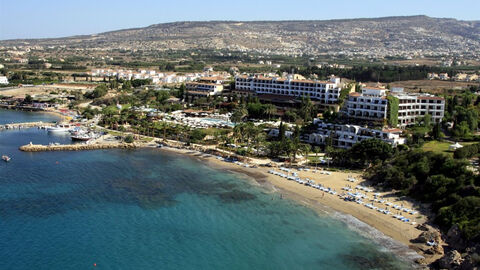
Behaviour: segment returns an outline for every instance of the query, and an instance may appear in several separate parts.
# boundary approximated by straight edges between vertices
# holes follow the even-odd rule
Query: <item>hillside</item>
[[[382,18],[314,21],[256,21],[246,22],[224,21],[194,22],[180,22],[157,24],[142,28],[128,29],[83,36],[49,39],[23,40],[10,40],[0,41],[0,46],[17,46],[21,45],[52,46],[66,45],[68,48],[164,50],[214,49],[219,50],[256,52],[267,54],[283,54],[287,55],[302,54],[314,55],[329,54],[376,56],[399,55],[405,56],[454,54],[477,55],[480,50],[480,21],[461,21],[453,19],[435,18],[424,16],[411,16],[407,17],[388,17]]]

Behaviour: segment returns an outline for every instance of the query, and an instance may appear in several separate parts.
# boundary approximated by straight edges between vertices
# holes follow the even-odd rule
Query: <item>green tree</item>
[[[132,86],[131,80],[126,80],[122,85],[122,89],[127,91],[130,90],[131,90]]]
[[[271,120],[272,115],[276,114],[277,113],[277,109],[275,105],[271,104],[266,104],[265,107],[265,113],[268,117],[268,120]]]
[[[118,80],[114,79],[116,80],[111,80],[109,84],[109,88],[112,89],[117,89],[119,86]]]
[[[309,96],[306,98],[302,98],[302,101],[300,111],[300,115],[305,123],[311,121],[313,112],[313,104]]]
[[[441,127],[440,123],[435,123],[432,129],[431,136],[433,139],[438,140],[442,138],[443,136],[442,132],[441,131]]]
[[[182,99],[183,99],[185,94],[186,94],[186,87],[184,83],[182,83],[179,88],[179,89],[178,93],[176,97]]]
[[[132,135],[130,134],[126,136],[124,140],[126,143],[133,143],[134,141],[134,139]]]
[[[31,104],[33,101],[33,99],[31,95],[27,94],[26,93],[24,100],[25,103]]]
[[[245,106],[240,106],[234,111],[231,117],[231,121],[235,123],[238,123],[242,121],[248,114],[248,112]]]
[[[321,150],[320,147],[316,146],[314,148],[313,146],[313,151],[315,154],[315,160],[316,158],[315,165],[315,169],[317,169],[318,161],[319,163],[318,154],[319,154]]]
[[[286,128],[283,122],[284,121],[282,121],[279,126],[279,135],[278,137],[279,141],[283,142],[285,139]]]
[[[102,85],[98,85],[92,92],[84,94],[86,98],[94,99],[102,97],[106,95],[108,91],[108,89],[106,85],[104,84],[100,84]]]

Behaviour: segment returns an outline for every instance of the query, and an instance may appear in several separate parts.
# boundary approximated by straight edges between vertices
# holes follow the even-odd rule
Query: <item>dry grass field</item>
[[[442,93],[446,90],[451,89],[456,89],[460,90],[464,88],[467,88],[471,86],[479,86],[479,82],[462,82],[448,81],[434,80],[430,80],[424,79],[426,80],[419,80],[399,81],[391,83],[390,84],[391,87],[404,87],[408,91],[413,92],[417,92],[420,90],[432,93],[438,93],[436,94]]]

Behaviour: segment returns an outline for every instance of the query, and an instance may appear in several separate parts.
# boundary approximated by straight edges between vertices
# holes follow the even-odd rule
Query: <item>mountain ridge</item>
[[[268,54],[274,53],[292,55],[304,54],[315,55],[326,53],[344,52],[348,55],[358,53],[362,54],[399,55],[407,53],[462,53],[473,54],[480,49],[480,21],[468,21],[449,18],[435,18],[422,15],[324,20],[238,21],[215,20],[211,21],[183,21],[155,24],[144,27],[122,29],[87,35],[80,35],[58,38],[1,40],[0,45],[7,46],[23,45],[58,46],[64,45],[73,48],[160,50],[180,50],[203,49],[252,52]],[[379,52],[373,52],[374,47]]]

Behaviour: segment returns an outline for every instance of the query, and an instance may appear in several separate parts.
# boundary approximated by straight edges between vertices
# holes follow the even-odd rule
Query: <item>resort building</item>
[[[273,96],[282,96],[290,99],[298,97],[309,97],[313,101],[317,101],[323,104],[333,104],[337,103],[341,90],[339,78],[333,77],[328,81],[323,81],[299,79],[294,75],[289,75],[285,78],[279,77],[270,77],[241,75],[235,77],[235,91],[242,92],[249,92],[258,96],[264,95]]]
[[[386,94],[387,89],[368,87],[370,88],[364,87],[361,93],[354,92],[349,94],[348,99],[346,103],[346,107],[347,115],[352,118],[367,120],[378,121],[383,121],[383,119],[386,119],[387,113],[387,108],[388,102]]]
[[[198,81],[194,82],[190,82],[186,84],[187,95],[194,97],[194,98],[199,97],[207,97],[217,95],[223,91],[224,87],[222,83],[224,82],[224,78],[220,77],[201,77]]]
[[[417,95],[401,93],[393,93],[392,95],[398,98],[399,103],[398,108],[398,125],[402,127],[415,124],[418,119],[428,114],[432,117],[432,122],[437,123],[441,122],[444,116],[445,105],[445,101],[443,98],[429,95]]]
[[[376,138],[395,146],[405,143],[405,138],[399,137],[403,130],[397,129],[373,129],[356,125],[346,125],[327,123],[322,122],[319,118],[313,121],[317,128],[315,132],[304,136],[304,141],[308,142],[308,143],[321,145],[326,144],[328,140],[331,140],[332,146],[342,148],[349,148],[360,141],[368,139]]]
[[[443,98],[427,94],[405,93],[402,88],[394,88],[390,91],[382,88],[364,87],[361,93],[350,93],[343,110],[344,114],[349,118],[363,120],[385,122],[390,117],[395,117],[398,121],[398,126],[403,127],[414,124],[420,118],[428,114],[432,116],[432,121],[436,123],[441,122],[444,116],[445,102]],[[392,97],[396,100],[398,100],[398,104],[390,104],[388,96]],[[389,115],[389,105],[393,111],[392,113],[396,111],[395,115]],[[398,105],[397,109],[392,108]]]

